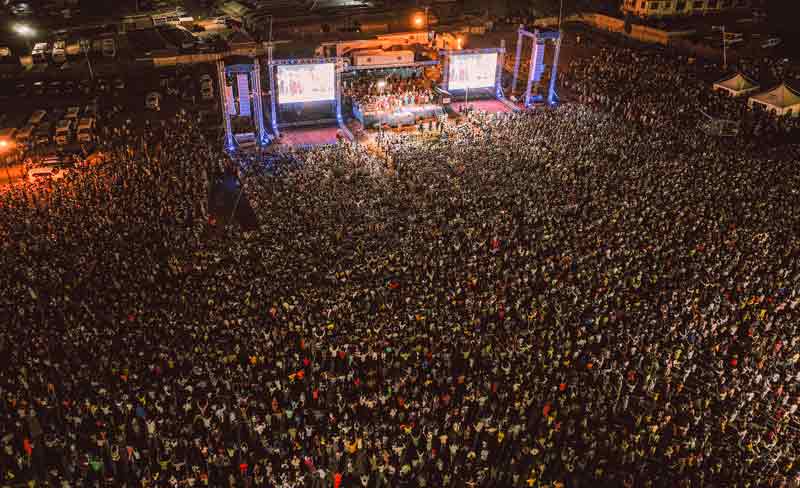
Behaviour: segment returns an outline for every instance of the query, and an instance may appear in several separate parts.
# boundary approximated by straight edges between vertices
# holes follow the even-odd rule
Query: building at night
[[[669,17],[716,14],[749,8],[754,6],[752,0],[624,0],[622,7],[623,12],[642,17]]]

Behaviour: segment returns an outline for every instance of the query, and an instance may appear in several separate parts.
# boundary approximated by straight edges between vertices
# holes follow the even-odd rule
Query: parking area
[[[0,104],[4,108],[0,123],[0,134],[4,134],[2,166],[0,184],[15,181],[43,161],[54,156],[67,161],[84,159],[95,151],[102,150],[102,141],[110,141],[123,127],[129,131],[142,130],[148,125],[173,116],[181,110],[191,114],[208,127],[210,137],[215,137],[219,126],[219,113],[216,101],[216,84],[212,76],[212,67],[207,65],[196,65],[186,68],[142,69],[119,75],[87,77],[79,79],[56,79],[28,76],[20,80],[0,79]]]

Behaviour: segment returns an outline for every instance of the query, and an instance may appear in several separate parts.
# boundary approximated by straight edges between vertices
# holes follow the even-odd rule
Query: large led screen
[[[277,71],[278,93],[278,100],[279,104],[335,100],[335,66],[332,62],[324,64],[290,65],[279,65]]]
[[[494,86],[496,79],[497,59],[498,53],[494,53],[453,55],[450,57],[448,89],[452,90],[485,88]]]

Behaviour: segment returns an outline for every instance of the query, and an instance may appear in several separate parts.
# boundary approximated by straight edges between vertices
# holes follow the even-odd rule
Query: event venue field
[[[126,125],[102,141],[107,160],[56,180],[5,187],[0,195],[0,398],[0,486],[175,486],[316,488],[741,487],[792,486],[800,481],[800,192],[798,120],[745,109],[742,102],[713,92],[703,80],[704,68],[664,54],[613,47],[571,62],[559,88],[568,104],[510,113],[469,112],[448,118],[432,131],[382,131],[369,145],[344,142],[310,149],[276,148],[269,152],[226,152],[219,141],[203,136],[195,117],[181,114],[145,127]],[[223,178],[253,213],[246,230],[210,211],[209,187]],[[704,129],[707,114],[739,120],[737,137],[724,137]],[[395,80],[404,96],[426,96],[430,87],[412,77]],[[377,96],[354,85],[355,96]]]

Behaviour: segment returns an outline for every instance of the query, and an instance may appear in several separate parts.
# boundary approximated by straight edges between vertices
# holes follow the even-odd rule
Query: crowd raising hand
[[[207,232],[207,184],[229,157],[199,135],[191,120],[180,117],[157,129],[115,139],[110,163],[45,187],[14,186],[0,196],[1,290],[0,327],[0,486],[406,487],[785,486],[798,482],[798,381],[800,377],[800,261],[798,148],[757,149],[749,138],[719,140],[701,132],[656,98],[637,117],[607,92],[608,103],[593,100],[540,111],[501,115],[475,113],[446,126],[438,138],[382,138],[380,148],[343,144],[272,156],[268,167],[241,155],[243,183],[261,226],[245,235],[234,226],[221,238]],[[572,88],[589,82],[576,75],[567,79]]]

